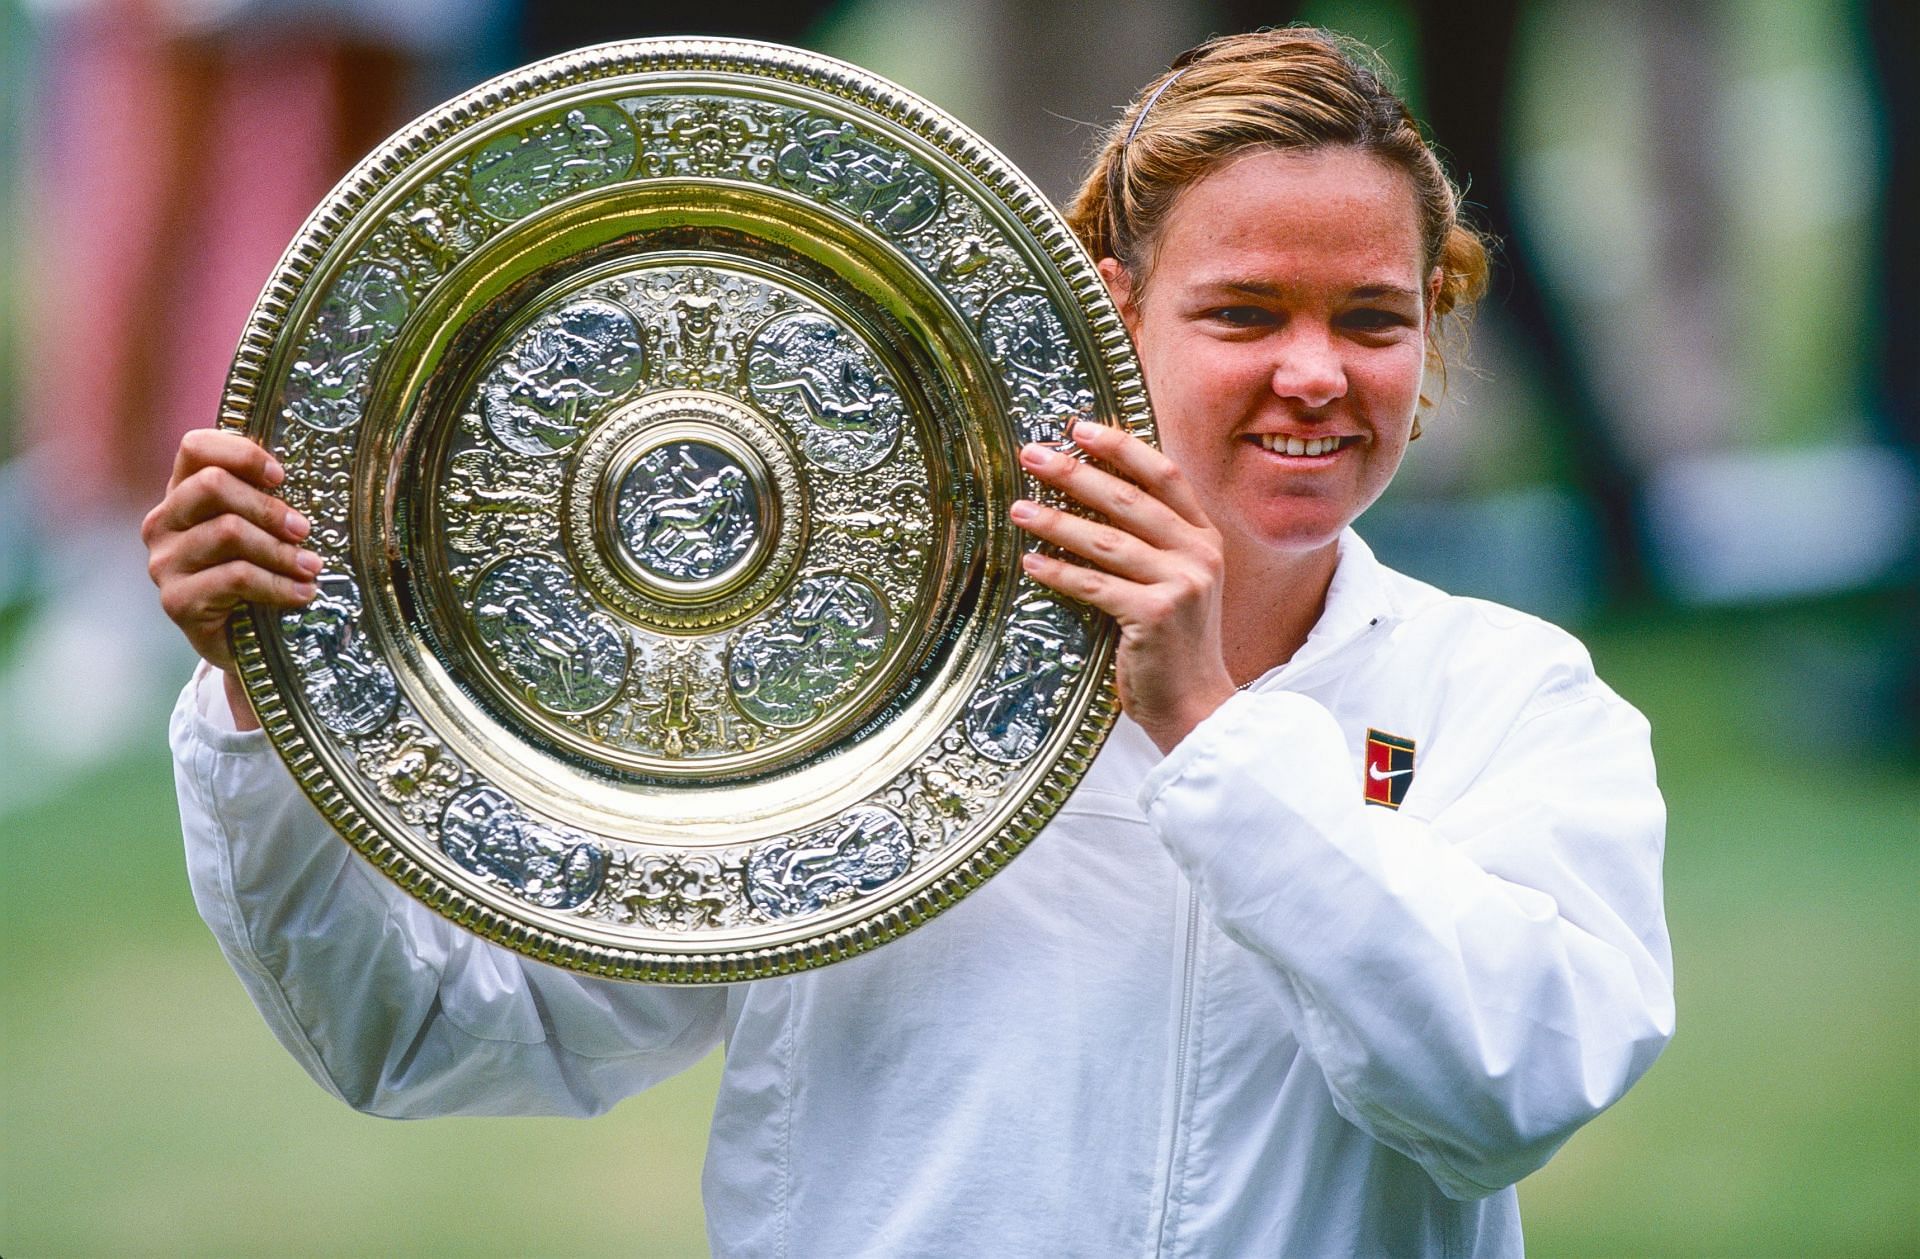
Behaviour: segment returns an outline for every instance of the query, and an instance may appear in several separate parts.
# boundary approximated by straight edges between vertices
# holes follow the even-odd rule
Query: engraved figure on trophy
[[[515,220],[563,196],[620,179],[631,169],[635,151],[634,137],[624,114],[612,105],[593,103],[569,109],[562,117],[530,127],[524,134],[504,136],[485,146],[473,157],[469,171],[469,188],[473,201],[488,214],[503,220]]]
[[[1083,375],[1066,328],[1045,294],[1031,290],[1010,290],[991,300],[980,318],[980,333],[989,355],[1002,369],[1021,423],[1023,441],[1057,441],[1075,419],[1090,416],[1095,398]]]
[[[427,257],[436,271],[444,272],[482,243],[485,234],[464,209],[459,195],[444,183],[428,183],[411,203],[403,207],[398,217],[407,235]]]
[[[513,556],[486,570],[475,583],[471,606],[474,627],[496,662],[524,685],[532,702],[557,714],[581,714],[598,708],[617,693],[626,675],[629,654],[625,640],[606,616],[593,612],[577,595],[561,562],[543,555]]]
[[[753,737],[741,738],[742,730],[760,731],[724,702],[724,665],[715,641],[643,642],[635,646],[638,658],[621,699],[593,717],[589,725],[595,736],[606,742],[673,759],[724,752],[739,742],[754,743]]]
[[[360,593],[350,577],[334,574],[319,577],[317,596],[304,608],[282,613],[283,632],[309,702],[323,724],[338,735],[367,734],[388,720],[395,708],[398,690],[393,675],[362,635],[359,622],[362,610]]]
[[[354,445],[349,435],[329,433],[291,420],[284,413],[276,424],[273,443],[289,475],[278,491],[284,503],[307,516],[313,526],[307,545],[323,555],[344,555],[348,537],[346,525],[353,491],[352,458]]]
[[[448,856],[467,870],[501,883],[535,905],[552,909],[574,909],[592,897],[602,884],[609,863],[606,851],[586,837],[527,819],[504,793],[492,787],[477,787],[451,799],[441,817],[439,843]]]
[[[748,860],[746,871],[747,896],[754,908],[771,920],[813,912],[861,893],[873,891],[905,873],[912,863],[912,839],[904,822],[892,812],[877,805],[863,805],[850,810],[823,829],[763,845]]]
[[[743,629],[731,647],[727,681],[735,703],[747,715],[769,726],[794,727],[812,720],[878,662],[886,643],[887,615],[881,597],[862,580],[836,573],[809,577],[796,584],[786,600],[769,615]]]
[[[919,571],[931,548],[933,527],[924,490],[911,484],[900,484],[884,497],[884,508],[824,511],[817,517],[822,525],[844,536],[865,560],[883,560],[889,577],[904,580]]]
[[[732,100],[704,97],[665,97],[626,102],[642,133],[639,171],[650,178],[668,174],[710,177],[729,175],[761,180],[768,178],[774,159],[771,137],[775,117],[784,112]]]
[[[932,852],[946,845],[977,809],[980,797],[973,795],[971,787],[938,763],[924,763],[899,775],[884,792],[884,798],[907,822],[917,852]]]
[[[668,855],[651,854],[634,860],[617,899],[635,922],[657,929],[690,931],[738,924],[744,916],[738,888],[728,886],[728,871],[712,856],[684,853]]]
[[[642,378],[642,351],[638,330],[629,312],[604,300],[581,299],[546,312],[522,331],[491,368],[479,387],[480,408],[490,433],[505,447],[521,454],[542,455],[566,449],[576,440],[598,402],[622,394]]]
[[[1089,639],[1082,619],[1058,604],[1041,597],[1017,606],[1007,627],[994,677],[970,697],[964,722],[969,741],[981,754],[1005,764],[1032,758],[1048,735],[1067,685],[1085,663]]]
[[[896,237],[910,232],[928,222],[941,207],[940,180],[901,151],[887,149],[850,123],[817,116],[803,116],[792,125],[790,142],[782,147],[775,161],[775,174],[787,186],[837,204]]]
[[[361,743],[355,752],[359,765],[383,798],[396,805],[403,819],[415,825],[423,824],[463,782],[466,774],[444,746],[416,720],[406,719],[393,723],[375,737]]]
[[[745,470],[723,451],[702,441],[667,442],[639,459],[622,480],[614,506],[622,542],[636,563],[661,577],[681,581],[698,581],[721,575],[749,553],[759,533],[758,498]]]
[[[723,295],[711,291],[706,273],[694,269],[687,274],[666,307],[660,357],[672,366],[676,382],[688,387],[727,390],[736,384],[739,371],[739,352],[727,330],[731,322]]]
[[[410,303],[404,277],[393,267],[370,261],[344,271],[320,304],[285,383],[285,416],[322,431],[339,431],[359,421],[367,398],[373,365],[406,318]]]
[[[531,542],[552,536],[558,488],[549,463],[510,461],[487,449],[463,449],[450,460],[443,501],[446,508],[448,546],[467,555],[495,551],[506,541]]]
[[[1033,282],[1031,269],[977,202],[964,195],[948,195],[936,222],[899,243],[918,264],[921,270],[939,286],[970,322],[977,320],[989,299],[1009,289],[1029,287]]]
[[[824,315],[800,311],[771,319],[752,336],[748,361],[749,386],[757,400],[786,417],[800,431],[802,451],[810,461],[837,473],[862,472],[884,461],[897,442],[904,412],[899,397],[857,339]]]
[[[591,121],[582,109],[572,109],[565,114],[562,124],[568,143],[558,150],[560,157],[558,169],[564,173],[599,169],[604,162],[604,153],[613,147],[614,142],[607,130]]]

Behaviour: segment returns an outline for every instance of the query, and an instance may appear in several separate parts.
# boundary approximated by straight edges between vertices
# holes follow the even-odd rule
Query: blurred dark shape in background
[[[1864,26],[1878,98],[1879,161],[1875,255],[1878,265],[1871,294],[1869,411],[1884,441],[1903,456],[1911,482],[1920,480],[1920,300],[1920,138],[1920,7],[1909,0],[1867,0]],[[1891,690],[1899,730],[1904,732],[1909,753],[1920,758],[1920,558],[1910,548],[1892,642],[1894,662]]]
[[[522,7],[518,24],[521,50],[528,61],[591,45],[622,39],[678,35],[731,37],[802,46],[823,17],[837,7],[833,0],[749,0],[725,5],[687,0],[661,0],[632,8],[586,0],[540,0]]]

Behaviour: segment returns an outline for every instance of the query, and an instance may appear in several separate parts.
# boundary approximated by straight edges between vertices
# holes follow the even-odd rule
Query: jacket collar
[[[1338,658],[1359,642],[1387,632],[1429,594],[1437,596],[1439,592],[1387,569],[1354,530],[1348,527],[1339,538],[1336,565],[1322,612],[1301,649],[1288,661],[1259,678],[1246,689],[1259,690],[1274,682],[1294,687],[1302,674]]]

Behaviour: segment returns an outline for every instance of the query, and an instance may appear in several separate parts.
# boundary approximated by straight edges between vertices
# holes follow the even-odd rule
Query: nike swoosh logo
[[[1383,772],[1375,765],[1369,764],[1367,768],[1369,777],[1375,781],[1383,781],[1409,774],[1413,772],[1411,767],[1404,769],[1387,772]]]

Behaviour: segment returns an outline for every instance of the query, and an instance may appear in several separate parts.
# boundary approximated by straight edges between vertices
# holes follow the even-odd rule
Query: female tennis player
[[[1585,650],[1563,631],[1498,605],[1451,596],[1381,566],[1350,526],[1389,484],[1414,435],[1437,345],[1485,282],[1486,258],[1420,129],[1362,56],[1327,34],[1296,29],[1216,39],[1144,88],[1107,140],[1069,214],[1120,308],[1145,368],[1162,448],[1096,424],[1071,431],[1087,461],[1038,445],[1021,453],[1032,476],[1093,510],[1088,517],[1021,500],[1011,522],[1056,545],[1026,561],[1034,578],[1117,618],[1123,718],[1079,788],[1019,860],[939,919],[884,948],[820,970],[718,990],[603,982],[532,962],[456,929],[385,881],[328,831],[260,734],[233,675],[223,625],[240,601],[294,607],[312,596],[318,561],[300,547],[307,525],[269,493],[282,474],[263,450],[231,434],[193,433],[145,531],[163,604],[208,662],[179,704],[172,730],[191,876],[200,909],[274,1032],[325,1089],[375,1115],[594,1114],[726,1045],[704,1185],[710,1241],[722,1256],[1520,1255],[1515,1185],[1646,1071],[1673,1029],[1671,962],[1659,888],[1664,819],[1643,719],[1596,678]]]

